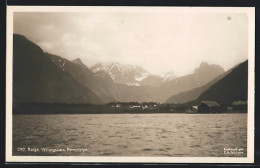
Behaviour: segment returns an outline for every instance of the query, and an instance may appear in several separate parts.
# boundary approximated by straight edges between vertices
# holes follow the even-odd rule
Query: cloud
[[[134,64],[142,66],[150,72],[158,74],[162,72],[173,70],[177,75],[183,75],[191,72],[203,61],[211,63],[219,64],[226,69],[230,68],[247,58],[247,40],[248,36],[247,17],[243,14],[213,14],[167,13],[117,12],[101,12],[71,13],[26,12],[14,14],[14,32],[20,34],[24,35],[29,39],[36,43],[46,51],[66,58],[72,60],[80,57],[89,67],[98,62],[113,61],[128,64]],[[233,19],[226,19],[229,17]]]

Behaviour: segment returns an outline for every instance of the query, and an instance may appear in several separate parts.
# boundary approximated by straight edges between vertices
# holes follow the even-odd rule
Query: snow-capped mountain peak
[[[115,62],[109,62],[105,63],[99,63],[91,67],[92,72],[97,73],[95,72],[103,71],[107,73],[108,73],[115,83],[124,84],[131,86],[140,86],[140,82],[144,79],[148,77],[150,74],[150,73],[146,71],[146,70],[139,66],[135,65],[122,64]]]
[[[176,79],[176,76],[174,72],[172,71],[167,71],[169,72],[165,72],[160,75],[163,79],[163,81],[169,81],[174,79],[175,77]]]

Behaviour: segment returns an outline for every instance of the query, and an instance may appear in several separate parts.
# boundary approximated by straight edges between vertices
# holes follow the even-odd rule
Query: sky
[[[207,62],[210,64],[217,64],[227,70],[248,58],[248,19],[246,14],[238,13],[195,13],[183,12],[179,13],[173,12],[145,12],[139,11],[137,12],[125,11],[112,12],[99,10],[101,12],[14,12],[13,32],[24,36],[41,47],[46,52],[61,56],[71,61],[80,57],[83,63],[90,67],[97,63],[108,62],[116,62],[124,64],[128,64],[139,65],[151,73],[158,74],[165,72],[172,71],[178,76],[192,73],[195,68],[199,66],[201,62]]]

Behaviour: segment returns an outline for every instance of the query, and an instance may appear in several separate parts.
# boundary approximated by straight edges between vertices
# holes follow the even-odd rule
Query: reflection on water
[[[73,114],[69,115],[13,115],[13,155],[71,155],[76,156],[80,155],[89,156],[171,156],[175,157],[182,156],[195,156],[199,157],[208,156],[221,156],[228,157],[232,156],[241,157],[246,157],[247,143],[247,114],[100,114]],[[224,148],[229,149],[234,149],[233,153],[224,154]],[[235,153],[239,149],[244,152]]]

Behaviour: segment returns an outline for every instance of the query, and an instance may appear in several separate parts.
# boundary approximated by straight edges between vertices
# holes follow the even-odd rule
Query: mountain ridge
[[[125,84],[129,86],[140,86],[139,82],[145,78],[150,75],[150,73],[146,71],[146,70],[139,66],[135,65],[124,64],[120,64],[116,62],[107,62],[105,63],[98,63],[91,67],[90,69],[95,73],[99,71],[103,71],[107,73],[108,73],[115,83],[121,84]]]
[[[104,63],[98,63],[91,67],[90,69],[95,73],[99,71],[103,71],[110,75],[111,78],[113,79],[114,83],[120,84],[124,84],[130,86],[158,86],[165,82],[169,81],[175,78],[176,76],[173,71],[166,72],[159,75],[152,74],[146,70],[144,68],[137,65],[126,64],[122,64],[117,62],[106,62]]]
[[[195,88],[187,91],[182,92],[172,96],[168,99],[167,98],[166,103],[176,103],[174,104],[182,103],[186,103],[194,100],[200,96],[204,91],[208,89],[214,84],[218,81],[223,78],[231,72],[233,68],[231,68],[231,69],[227,71],[222,74],[219,75],[215,78],[204,85]]]
[[[234,101],[240,100],[247,101],[248,85],[248,60],[246,60],[233,68],[230,73],[223,78],[221,79],[204,92],[195,100],[189,103],[192,104],[197,104],[202,101],[207,100],[215,101],[223,105],[230,105]]]
[[[51,81],[56,88],[65,74],[69,79],[64,80],[70,83],[74,81],[72,85],[77,85],[78,86],[71,89],[66,82],[61,84],[61,86],[69,89],[58,92],[54,91],[56,97],[63,94],[67,95],[68,90],[71,90],[70,94],[72,94],[72,90],[79,95],[84,99],[85,96],[90,100],[91,99],[88,95],[95,94],[92,96],[100,100],[99,102],[105,103],[113,101],[133,101],[146,102],[151,101],[165,103],[174,95],[180,94],[203,86],[220,75],[224,73],[224,69],[220,66],[203,62],[190,74],[178,77],[177,78],[173,72],[168,72],[169,76],[173,79],[169,80],[165,80],[162,76],[152,74],[141,67],[134,65],[121,65],[118,63],[111,62],[107,64],[108,66],[100,64],[98,66],[89,68],[79,58],[70,61],[62,57],[48,53],[44,53],[42,49],[34,43],[30,42],[34,47],[29,47],[23,57],[27,59],[27,66],[32,72],[34,67],[38,68],[39,70],[32,73],[22,72],[28,69],[20,69],[16,72],[21,71],[22,75],[25,79],[30,78],[30,74],[37,83],[43,79],[47,80],[42,82],[42,83],[48,86],[47,90],[52,87],[51,83],[46,82],[49,80],[47,75],[42,72],[53,73],[60,76],[55,78],[51,75]],[[120,82],[116,83],[109,73],[109,71],[114,71],[120,73],[119,76],[123,78],[121,84]],[[81,94],[74,90],[78,87],[92,92],[90,94],[83,90]],[[26,47],[26,44],[19,43],[18,49],[23,51],[22,47]],[[39,93],[40,87],[38,89],[35,93],[29,93],[36,95],[43,95],[43,93]],[[17,56],[19,52],[16,51],[14,56],[17,60]],[[202,90],[197,90],[195,94],[199,94]],[[26,43],[30,40],[21,40]],[[65,102],[69,101],[68,95]],[[76,99],[70,102],[77,102]],[[19,66],[19,61],[14,61],[18,64]],[[26,77],[26,73],[29,73],[28,77]],[[83,91],[86,95],[82,96]],[[37,72],[40,75],[37,78]],[[129,79],[128,83],[124,83]],[[31,83],[30,86],[35,87]],[[40,77],[42,75],[43,75],[42,79]],[[17,44],[15,49],[17,49]]]
[[[223,68],[221,66],[213,64],[209,64],[204,62],[202,62],[199,67],[195,69],[193,73],[186,75],[178,77],[172,80],[162,84],[160,87],[161,94],[163,95],[162,101],[165,102],[171,97],[182,92],[188,91],[201,86],[212,80],[219,75],[225,72]]]
[[[14,34],[13,37],[13,102],[20,103],[18,102],[31,103],[83,103],[100,104],[104,103],[89,89],[83,86],[77,81],[69,74],[63,71],[61,67],[58,67],[54,64],[48,59],[43,51],[39,46],[32,42],[22,35]]]
[[[68,73],[72,76],[80,83],[84,86],[92,90],[102,101],[106,103],[115,100],[112,94],[107,90],[110,90],[106,88],[108,84],[112,85],[110,80],[108,79],[105,80],[101,78],[97,78],[95,74],[78,58],[72,61],[70,61],[66,59],[59,56],[47,53],[46,54],[46,55],[50,60],[64,71]]]

